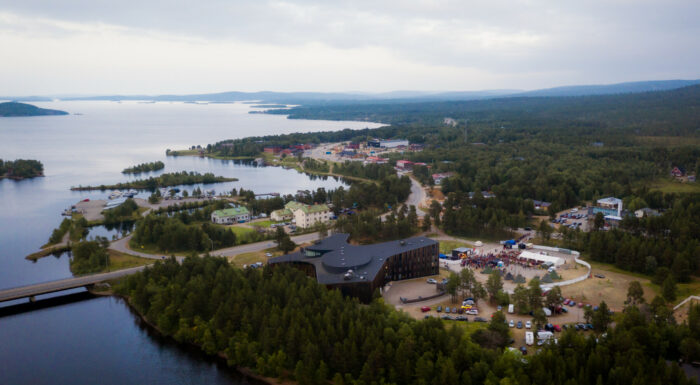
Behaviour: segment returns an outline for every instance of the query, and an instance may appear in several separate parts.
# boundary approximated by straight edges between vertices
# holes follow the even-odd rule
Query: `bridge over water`
[[[142,271],[147,266],[140,266],[106,273],[101,273],[52,281],[0,290],[0,302],[3,302],[26,298],[33,300],[35,296],[45,294],[83,287],[89,287],[98,283],[113,279],[119,278]]]

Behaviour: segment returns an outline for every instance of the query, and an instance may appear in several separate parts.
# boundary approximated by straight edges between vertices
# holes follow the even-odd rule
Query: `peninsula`
[[[68,115],[68,113],[64,111],[40,108],[30,104],[15,102],[4,102],[0,104],[0,117],[25,117],[36,116],[59,115]]]
[[[162,187],[168,187],[180,185],[205,184],[228,182],[237,181],[237,178],[229,178],[220,176],[216,176],[212,173],[201,174],[196,172],[191,172],[181,171],[183,172],[167,173],[146,179],[141,179],[128,182],[109,185],[71,187],[72,191],[108,190],[111,189],[130,189],[153,190]]]
[[[126,168],[121,172],[124,174],[137,174],[145,172],[156,171],[163,169],[165,166],[162,161],[157,161],[155,162],[143,163],[132,167]]]

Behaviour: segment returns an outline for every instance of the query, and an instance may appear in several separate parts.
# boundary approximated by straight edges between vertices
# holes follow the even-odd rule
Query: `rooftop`
[[[243,214],[247,214],[249,213],[248,209],[244,206],[237,206],[239,207],[234,207],[215,211],[211,214],[220,217],[234,216]]]
[[[269,263],[302,262],[314,265],[318,282],[322,284],[334,284],[372,281],[376,277],[387,258],[403,252],[437,244],[434,240],[424,237],[417,237],[369,245],[352,245],[347,243],[349,234],[334,234],[299,252],[269,259]],[[346,279],[345,274],[351,269],[353,273],[350,279]]]

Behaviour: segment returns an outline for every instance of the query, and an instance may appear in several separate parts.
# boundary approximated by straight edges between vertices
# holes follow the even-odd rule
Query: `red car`
[[[579,308],[582,308],[584,304],[581,302],[579,302],[578,305]]]
[[[553,327],[554,331],[559,332],[561,332],[562,329],[561,328],[559,325],[553,325]]]
[[[431,308],[427,306],[423,306],[422,308],[421,306],[421,311],[423,312],[427,312],[431,310]]]

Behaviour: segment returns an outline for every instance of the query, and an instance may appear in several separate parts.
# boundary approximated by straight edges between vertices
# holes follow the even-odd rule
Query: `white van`
[[[553,333],[549,331],[538,331],[537,334],[537,339],[545,341],[553,338]]]
[[[528,346],[532,346],[534,343],[534,333],[532,332],[526,332],[525,335],[525,342]]]
[[[509,304],[508,308],[508,312],[509,314],[513,314],[514,312],[514,304]]]

